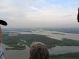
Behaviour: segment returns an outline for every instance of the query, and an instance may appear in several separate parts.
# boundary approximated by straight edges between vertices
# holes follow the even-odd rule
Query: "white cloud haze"
[[[78,5],[74,7],[72,8],[73,7],[69,8],[70,7],[66,8],[62,5],[52,4],[47,3],[46,0],[33,0],[27,1],[29,0],[21,0],[23,1],[19,0],[15,1],[17,0],[0,0],[0,18],[5,20],[7,21],[9,25],[7,27],[21,28],[22,26],[22,28],[35,27],[53,27],[51,28],[56,27],[79,27],[78,25],[79,25],[77,22],[76,15],[77,17],[77,9]],[[74,3],[76,4],[76,3],[78,4],[78,2]]]

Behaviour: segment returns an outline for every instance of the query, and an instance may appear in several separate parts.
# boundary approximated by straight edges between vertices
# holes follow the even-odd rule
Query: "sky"
[[[78,12],[77,10],[79,6],[79,0],[0,0],[0,19],[2,19],[6,21],[7,21],[8,25],[7,28],[35,28],[39,27],[37,28],[42,27],[40,28],[45,27],[56,28],[65,27],[63,28],[67,27],[65,28],[69,27],[67,28],[74,27],[79,28],[79,23],[77,21],[77,12]]]

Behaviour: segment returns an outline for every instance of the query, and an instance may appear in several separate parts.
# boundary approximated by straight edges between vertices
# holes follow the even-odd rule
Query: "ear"
[[[0,24],[6,26],[7,26],[7,22],[2,20],[0,20]]]

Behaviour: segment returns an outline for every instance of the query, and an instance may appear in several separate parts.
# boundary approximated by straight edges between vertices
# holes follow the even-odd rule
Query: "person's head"
[[[0,24],[6,26],[7,26],[7,22],[3,20],[0,20]]]
[[[31,44],[30,53],[30,59],[49,59],[49,54],[47,46],[43,43],[39,42],[34,42]]]

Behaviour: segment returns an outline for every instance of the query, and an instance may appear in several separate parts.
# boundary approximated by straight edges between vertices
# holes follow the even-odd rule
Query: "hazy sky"
[[[77,14],[77,9],[79,6],[79,0],[0,0],[0,19],[3,19],[7,21],[8,22],[8,26],[6,27],[12,27],[10,28],[14,27],[15,29],[15,27],[19,28],[23,27],[21,28],[34,27],[53,27],[51,28],[56,27],[78,27],[79,29],[79,24],[77,22],[77,18],[76,20]]]

